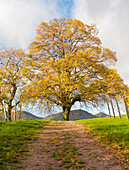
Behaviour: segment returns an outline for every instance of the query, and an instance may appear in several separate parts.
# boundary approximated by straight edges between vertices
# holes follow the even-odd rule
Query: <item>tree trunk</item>
[[[115,115],[114,107],[113,106],[112,99],[110,99],[110,102],[111,104],[114,117],[115,118],[116,118]]]
[[[20,104],[20,108],[19,119],[20,121],[21,117],[22,107],[22,104]]]
[[[16,121],[16,103],[15,101],[15,105],[14,116],[14,121]]]
[[[107,105],[109,113],[110,119],[111,117],[111,113],[108,101],[107,100]]]
[[[6,109],[6,105],[4,101],[4,99],[2,105],[3,103],[3,109],[5,121],[7,121],[7,114]]]
[[[120,108],[118,103],[117,98],[115,98],[116,104],[117,106],[120,119],[122,119],[120,111]]]
[[[124,96],[124,100],[126,112],[128,118],[129,120],[129,112],[127,103],[125,98]]]
[[[13,106],[12,107],[12,102],[15,96],[17,89],[16,84],[12,84],[13,90],[12,88],[11,98],[8,104],[7,117],[8,121],[11,121],[11,113]]]
[[[3,119],[4,117],[6,121],[4,110],[4,106],[2,100],[1,101],[1,112],[3,113],[2,115]]]
[[[8,104],[7,115],[7,121],[11,121],[11,111],[12,109],[11,104],[12,103]]]
[[[69,121],[69,117],[70,111],[71,108],[69,107],[63,107],[63,121]]]

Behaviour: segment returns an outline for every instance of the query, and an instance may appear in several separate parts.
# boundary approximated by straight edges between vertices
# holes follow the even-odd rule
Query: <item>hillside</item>
[[[73,121],[74,120],[86,119],[97,118],[97,116],[93,115],[90,113],[86,111],[79,109],[78,110],[74,110],[70,112],[70,115],[69,120]],[[61,112],[59,113],[50,115],[42,119],[45,120],[58,120],[62,121],[63,119],[63,113]]]
[[[95,114],[96,117],[101,118],[105,117],[109,117],[109,115],[108,115],[103,112],[98,112],[100,113]]]
[[[108,115],[103,112],[100,112],[94,115],[86,111],[79,109],[78,110],[74,110],[70,112],[70,119],[71,121],[76,120],[84,119],[99,118],[108,117]],[[26,111],[22,111],[21,118],[21,120],[37,120],[41,119],[46,120],[61,120],[62,122],[63,118],[63,114],[62,112],[55,114],[54,114],[47,116],[44,118],[36,116]],[[4,120],[4,118],[2,114],[1,115],[0,120]],[[17,113],[17,117],[16,120],[19,120],[19,113]],[[14,115],[12,113],[12,120],[14,119]]]
[[[32,114],[26,111],[22,111],[21,116],[21,120],[35,120],[44,119],[41,117],[39,117]],[[4,121],[5,120],[4,115],[2,112],[0,116],[0,121]],[[16,115],[16,120],[19,120],[19,110]],[[12,121],[14,121],[14,113],[12,113]]]
[[[34,120],[43,119],[43,118],[36,116],[28,112],[24,111],[22,111],[21,118],[21,120]]]
[[[43,119],[43,118],[36,116],[26,111],[22,111],[21,116],[21,120],[36,120]],[[17,120],[19,120],[19,113],[17,113],[16,121]],[[12,120],[14,118],[12,115]]]

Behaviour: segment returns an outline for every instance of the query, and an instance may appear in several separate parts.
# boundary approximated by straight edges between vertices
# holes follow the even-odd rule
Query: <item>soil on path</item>
[[[57,170],[73,169],[94,170],[122,170],[123,168],[119,165],[117,160],[116,160],[114,155],[106,151],[100,146],[96,140],[85,132],[85,129],[83,125],[78,124],[74,122],[57,122],[51,121],[49,125],[44,128],[42,133],[39,134],[39,139],[35,143],[29,144],[29,151],[30,149],[29,155],[30,155],[26,160],[22,160],[22,168],[19,169],[30,170],[52,170],[50,169]],[[63,145],[62,148],[66,148],[67,145],[72,147],[76,149],[76,154],[77,152],[76,159],[78,160],[82,160],[82,167],[66,167],[66,164],[61,164],[63,160],[59,159],[55,159],[54,155],[55,155],[60,152],[60,146]],[[66,140],[65,147],[63,143]],[[74,159],[73,161],[73,166],[74,164]]]

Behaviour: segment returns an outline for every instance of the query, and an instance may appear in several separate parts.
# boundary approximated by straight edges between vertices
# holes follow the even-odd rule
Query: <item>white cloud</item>
[[[67,17],[71,14],[69,9],[72,5],[70,0],[62,0],[64,1],[56,0],[0,0],[0,47],[14,47],[27,48],[30,42],[34,40],[36,27],[43,21],[47,21],[52,18],[57,17]],[[129,35],[129,24],[128,20],[129,16],[129,0],[73,0],[74,6],[72,9],[73,18],[79,19],[86,23],[95,23],[100,31],[100,36],[104,46],[108,47],[113,50],[117,51],[118,62],[117,67],[118,65],[120,75],[124,78],[125,82],[129,82],[129,66],[128,68],[129,60],[129,47],[128,43]],[[59,7],[59,3],[61,3],[61,7]],[[65,4],[69,2],[69,4]]]
[[[39,25],[41,21],[48,21],[50,18],[57,17],[61,16],[58,11],[57,0],[54,1],[50,0],[4,0],[0,0],[0,47],[19,47],[26,48],[31,40],[33,40],[35,35],[35,30],[37,26],[38,25]]]
[[[129,48],[128,42],[129,34],[129,24],[128,20],[129,16],[129,1],[127,0],[121,1],[123,0],[74,0],[74,5],[72,13],[73,13],[73,17],[81,20],[86,23],[90,24],[93,23],[97,25],[97,27],[100,31],[100,35],[102,42],[105,47],[109,47],[112,51],[113,50],[117,52],[118,63],[117,64],[118,71],[127,84],[128,82],[129,84],[129,66],[128,68],[129,60],[129,52],[128,48]]]

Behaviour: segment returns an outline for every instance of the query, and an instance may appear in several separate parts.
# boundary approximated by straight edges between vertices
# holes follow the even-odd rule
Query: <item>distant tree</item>
[[[129,118],[129,87],[128,86],[123,84],[123,94],[122,92],[123,96],[122,96],[124,101],[126,113],[127,115],[128,120]]]
[[[111,118],[111,113],[110,109],[109,102],[110,101],[106,100],[107,105],[110,118]]]
[[[128,105],[127,98],[124,97],[124,101],[126,113],[129,120],[129,109]]]
[[[119,99],[115,98],[116,103],[119,115],[120,119],[122,118],[121,115],[120,109],[119,105],[118,100]]]
[[[14,106],[15,106],[14,101],[15,99],[16,101],[16,106],[19,102],[20,103],[21,88],[23,87],[25,81],[22,74],[23,63],[22,62],[25,56],[25,54],[23,50],[21,49],[8,49],[10,50],[5,49],[4,51],[0,53],[0,103],[2,112],[6,109],[6,113],[7,121],[11,121],[11,112]],[[5,109],[3,103],[4,102],[6,106],[7,107]],[[17,99],[16,97],[17,95]]]
[[[121,113],[120,109],[119,102],[123,97],[124,90],[123,89],[124,84],[123,80],[117,72],[116,69],[109,69],[109,73],[108,73],[106,78],[107,82],[107,95],[109,96],[111,104],[114,117],[115,119],[114,103],[115,102],[117,107],[120,118],[121,118]]]
[[[115,113],[114,106],[113,105],[112,98],[110,98],[110,101],[111,105],[114,118],[116,118]]]
[[[49,23],[43,22],[38,26],[37,30],[37,36],[35,41],[30,44],[29,58],[28,61],[25,61],[26,67],[26,73],[28,67],[28,77],[31,81],[26,90],[26,94],[31,101],[34,102],[40,101],[43,106],[49,108],[53,108],[54,106],[58,106],[62,107],[63,113],[63,120],[69,120],[70,109],[77,101],[85,103],[87,105],[91,104],[97,106],[103,100],[103,96],[106,90],[105,78],[108,72],[110,65],[115,63],[117,59],[114,52],[107,48],[103,48],[101,42],[98,36],[98,31],[94,25],[89,25],[85,24],[78,20],[74,19],[52,19]]]

